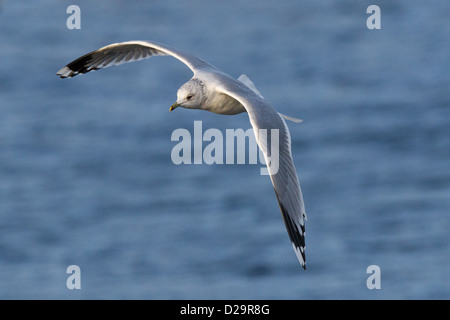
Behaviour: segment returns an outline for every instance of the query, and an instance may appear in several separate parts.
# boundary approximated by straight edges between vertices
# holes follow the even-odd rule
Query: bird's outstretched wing
[[[109,45],[87,54],[73,61],[58,71],[57,75],[63,78],[69,78],[92,71],[120,64],[137,61],[155,56],[171,56],[179,60],[188,66],[195,74],[197,70],[201,69],[216,68],[197,57],[188,53],[179,50],[156,42],[148,41],[129,41],[127,42],[117,43]]]
[[[291,139],[289,131],[284,119],[277,113],[267,101],[247,88],[239,84],[230,82],[226,82],[223,86],[217,88],[216,90],[238,101],[246,110],[249,116],[255,135],[257,143],[264,155],[267,164],[275,158],[273,153],[278,151],[278,166],[268,166],[268,170],[271,178],[283,219],[295,252],[298,259],[303,268],[306,269],[305,246],[305,228],[306,214],[302,195],[300,185],[292,157],[291,148]],[[272,147],[277,145],[272,143],[272,139],[276,139],[276,135],[271,135],[269,132],[273,129],[278,130],[278,150]],[[262,138],[261,129],[266,129],[266,136]]]

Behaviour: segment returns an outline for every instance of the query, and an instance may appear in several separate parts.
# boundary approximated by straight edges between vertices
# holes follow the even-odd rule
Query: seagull
[[[79,74],[83,74],[100,69],[145,59],[155,56],[171,56],[179,60],[192,70],[194,76],[179,88],[176,102],[170,107],[169,112],[179,107],[187,109],[199,109],[225,115],[235,115],[243,112],[247,113],[255,135],[256,141],[264,156],[285,226],[295,253],[302,267],[306,270],[305,245],[305,221],[307,220],[304,203],[299,181],[293,161],[291,149],[291,136],[285,120],[301,122],[302,120],[286,116],[277,112],[256,88],[252,81],[244,73],[237,80],[194,55],[161,43],[150,41],[128,41],[108,45],[92,52],[86,54],[68,64],[56,73],[61,78],[71,78]],[[269,138],[259,133],[263,130],[277,130],[278,136],[278,150],[272,150]],[[279,163],[276,170],[270,165],[271,153],[278,152],[278,159]]]

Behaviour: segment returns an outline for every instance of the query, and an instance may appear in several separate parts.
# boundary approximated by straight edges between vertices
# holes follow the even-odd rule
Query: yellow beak
[[[171,107],[170,106],[169,112],[173,111],[175,109],[180,106],[179,104],[175,102]]]

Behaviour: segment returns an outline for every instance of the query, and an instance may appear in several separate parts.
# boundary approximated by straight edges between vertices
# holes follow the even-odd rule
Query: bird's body
[[[218,92],[218,89],[224,81],[235,80],[226,74],[203,71],[195,75],[187,84],[193,83],[198,83],[202,86],[201,90],[207,91],[203,94],[208,98],[197,107],[200,109],[223,115],[235,115],[246,111],[242,104],[235,100],[230,98],[228,95]],[[241,85],[241,90],[250,90],[245,85]]]
[[[302,121],[279,114],[254,86],[250,79],[244,75],[235,79],[206,62],[193,55],[159,43],[150,41],[130,41],[128,42],[112,44],[87,54],[75,60],[64,67],[57,73],[61,78],[69,78],[81,73],[85,73],[114,65],[140,60],[154,56],[163,56],[170,55],[185,63],[194,73],[193,77],[178,90],[176,103],[171,107],[170,111],[178,107],[189,109],[200,109],[220,114],[231,115],[247,112],[258,144],[264,155],[285,225],[297,257],[303,268],[306,268],[305,249],[305,225],[306,215],[300,185],[292,158],[290,133],[284,118],[297,122]],[[279,161],[275,167],[271,161],[275,152]],[[275,135],[261,134],[264,129],[266,133],[276,131]],[[276,148],[274,148],[272,142],[276,142]]]

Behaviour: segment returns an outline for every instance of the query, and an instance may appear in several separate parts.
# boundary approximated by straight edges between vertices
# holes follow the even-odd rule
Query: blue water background
[[[241,1],[104,1],[7,1],[1,2],[0,23],[0,299],[450,299],[450,22],[450,2],[446,1]],[[175,101],[177,88],[191,77],[189,69],[174,59],[159,57],[62,81],[54,74],[69,61],[109,43],[142,39],[156,40],[193,52],[236,78],[244,72],[279,112],[304,119],[302,124],[289,123],[294,160],[302,186],[307,212],[307,272],[302,271],[290,244],[269,178],[259,174],[260,165],[173,165],[171,133],[179,127],[193,131],[193,121],[203,120],[203,129],[251,128],[246,114],[227,116],[181,109],[168,113],[169,106]],[[80,266],[82,290],[66,289],[66,267],[73,264]],[[366,8],[373,3],[381,6],[381,30],[368,30]],[[81,30],[66,29],[67,9],[72,3],[81,6]],[[381,290],[368,290],[366,268],[372,264],[381,267]]]

